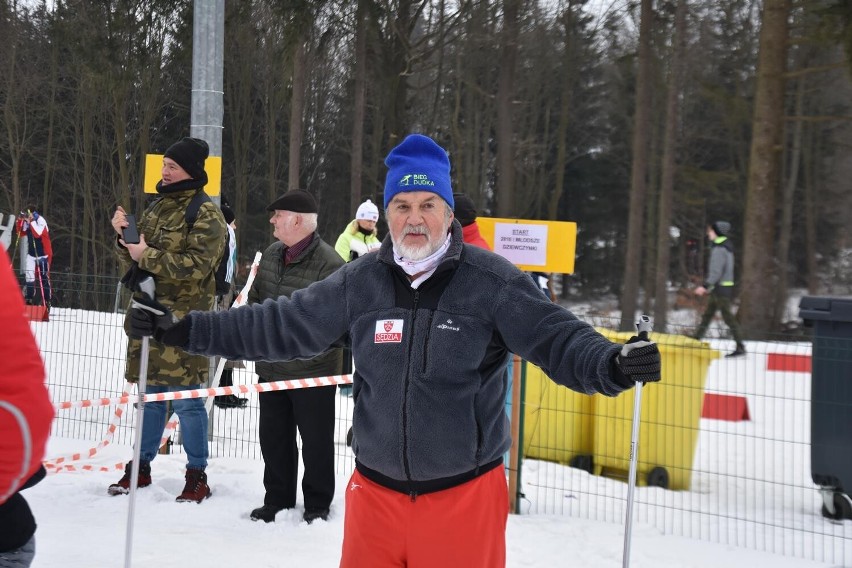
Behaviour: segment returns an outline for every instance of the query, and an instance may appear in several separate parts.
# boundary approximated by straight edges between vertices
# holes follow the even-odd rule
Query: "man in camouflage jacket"
[[[124,209],[119,205],[112,219],[112,225],[117,234],[116,249],[121,260],[130,265],[132,275],[151,273],[156,285],[156,299],[180,317],[194,310],[211,310],[215,300],[215,270],[226,242],[226,225],[220,209],[210,200],[202,203],[190,228],[185,211],[195,195],[202,192],[208,180],[203,164],[209,152],[206,141],[186,137],[170,147],[164,155],[162,177],[156,189],[161,196],[146,210],[138,221],[139,244],[127,243],[120,237],[128,223]],[[204,473],[209,452],[207,442],[208,419],[202,399],[174,400],[171,404],[180,419],[184,449],[188,458],[185,489],[176,500],[200,502],[211,494]],[[193,389],[208,382],[209,364],[207,357],[189,355],[183,351],[151,341],[149,345],[147,388],[149,394]],[[166,415],[166,402],[149,402],[145,404],[140,459],[139,488],[151,484],[150,463],[157,455]],[[132,382],[138,381],[141,355],[141,340],[131,338],[128,347],[126,378]],[[130,483],[131,464],[127,463],[125,477],[108,489],[111,494],[127,493]]]

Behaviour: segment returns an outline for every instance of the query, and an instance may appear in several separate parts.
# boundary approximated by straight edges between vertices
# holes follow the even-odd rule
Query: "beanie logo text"
[[[393,320],[380,320],[376,321],[374,341],[376,344],[383,343],[401,343],[402,339],[403,326],[404,320],[398,319]]]
[[[397,185],[400,187],[414,186],[425,187],[435,187],[435,182],[430,179],[428,175],[424,174],[407,174],[401,178]]]

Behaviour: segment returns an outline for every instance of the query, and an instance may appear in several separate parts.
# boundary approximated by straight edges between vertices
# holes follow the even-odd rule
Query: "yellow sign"
[[[478,217],[476,220],[483,238],[492,246],[492,250],[517,266],[522,270],[557,273],[574,273],[574,267],[576,240],[576,222],[530,220]]]
[[[163,155],[147,154],[145,162],[144,189],[144,193],[156,193],[156,185],[161,179],[162,165]],[[221,181],[222,159],[220,156],[209,156],[205,162],[205,170],[208,176],[208,182],[204,189],[207,194],[211,196],[218,196],[221,192]]]

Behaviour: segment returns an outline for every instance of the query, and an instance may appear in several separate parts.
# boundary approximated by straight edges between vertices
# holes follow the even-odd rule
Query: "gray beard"
[[[410,247],[401,243],[396,244],[396,249],[400,256],[409,261],[419,261],[428,257],[440,248],[440,243],[435,243],[430,241],[421,247]]]

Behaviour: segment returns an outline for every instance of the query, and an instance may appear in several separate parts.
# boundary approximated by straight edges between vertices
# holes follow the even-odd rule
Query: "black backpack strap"
[[[191,231],[197,218],[197,216],[201,206],[205,203],[211,201],[210,197],[203,191],[198,191],[192,198],[185,211],[185,220],[189,231]]]

